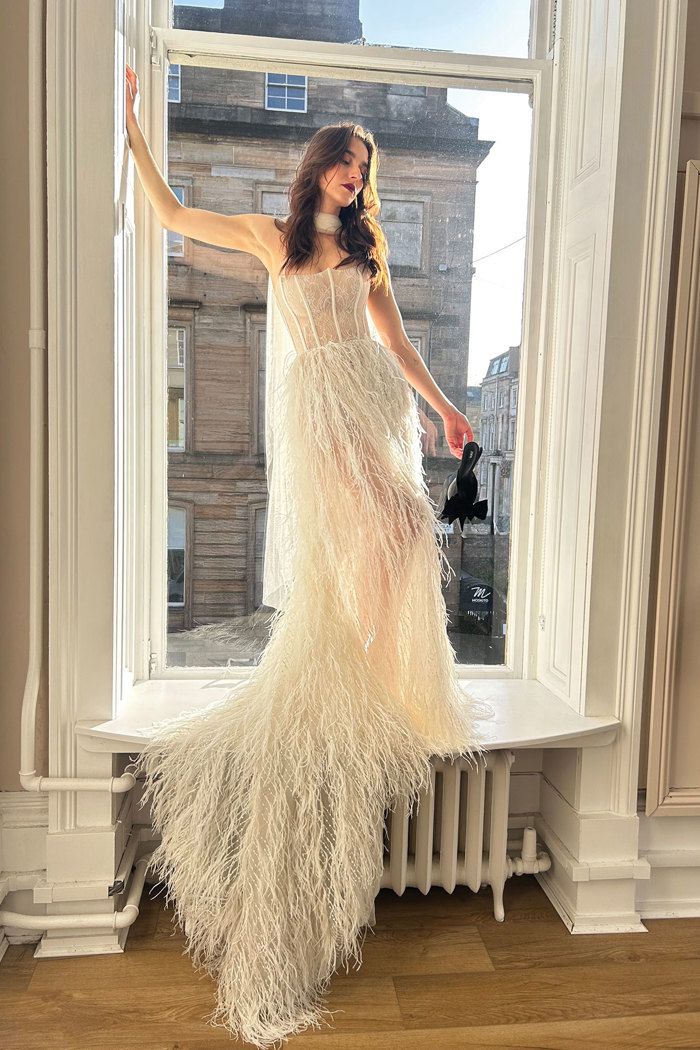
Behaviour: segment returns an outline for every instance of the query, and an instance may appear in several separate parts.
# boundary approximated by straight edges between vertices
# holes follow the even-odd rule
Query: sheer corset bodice
[[[280,274],[277,281],[276,296],[298,354],[329,343],[372,337],[367,320],[367,303],[370,287],[369,273],[358,266],[349,265],[341,268],[331,268],[312,274]]]

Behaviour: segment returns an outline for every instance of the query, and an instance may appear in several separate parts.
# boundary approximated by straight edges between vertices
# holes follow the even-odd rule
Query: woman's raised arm
[[[161,217],[161,223],[165,228],[206,243],[243,251],[254,255],[265,263],[268,257],[268,246],[273,227],[273,218],[267,215],[252,213],[230,216],[202,209],[185,207],[176,201],[176,206],[165,220]]]
[[[172,231],[210,244],[247,252],[267,262],[268,246],[274,223],[274,217],[255,213],[229,216],[202,209],[189,208],[182,205],[168,185],[157,165],[138,121],[139,92],[137,74],[127,64],[126,71],[126,125],[130,146],[143,188],[163,227]]]

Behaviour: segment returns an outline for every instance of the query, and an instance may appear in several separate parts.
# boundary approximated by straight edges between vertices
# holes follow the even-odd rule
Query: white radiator
[[[477,893],[482,885],[491,885],[493,895],[495,919],[504,921],[503,891],[507,877],[515,872],[546,870],[551,863],[547,854],[534,855],[535,828],[525,828],[524,844],[531,855],[528,863],[523,849],[523,862],[508,858],[507,850],[510,771],[515,756],[511,750],[495,750],[480,758],[476,769],[460,756],[452,762],[434,758],[431,788],[420,796],[409,818],[408,801],[399,801],[385,814],[384,833],[384,872],[379,888],[391,888],[400,896],[408,885],[427,893],[431,886],[440,886],[452,894],[456,885],[465,885]]]

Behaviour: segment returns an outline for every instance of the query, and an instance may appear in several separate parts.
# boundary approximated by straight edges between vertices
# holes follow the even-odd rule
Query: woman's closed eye
[[[366,182],[367,178],[367,171],[366,169],[361,171],[361,175],[363,182]],[[345,160],[341,162],[347,166],[351,164],[352,162]]]

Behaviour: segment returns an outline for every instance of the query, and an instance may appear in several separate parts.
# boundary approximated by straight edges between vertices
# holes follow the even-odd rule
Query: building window
[[[185,450],[185,396],[186,328],[171,326],[168,330],[167,353],[168,390],[167,411],[167,428],[168,450]]]
[[[263,190],[260,197],[260,209],[261,213],[280,217],[285,217],[289,212],[289,202],[287,192],[283,191],[267,190]]]
[[[424,206],[423,201],[393,200],[384,197],[379,218],[388,242],[390,252],[388,260],[390,267],[400,266],[420,269],[422,265]]]
[[[174,231],[168,230],[168,257],[184,258],[184,235]],[[185,188],[181,186],[172,186],[170,187],[180,204],[185,205]]]
[[[254,333],[257,341],[257,423],[256,450],[258,454],[266,455],[265,431],[266,427],[266,404],[265,400],[266,380],[266,328],[262,326]]]
[[[254,519],[254,558],[253,581],[253,609],[259,609],[262,605],[264,566],[265,540],[267,514],[267,506],[252,508]]]
[[[302,75],[275,73],[267,73],[265,87],[265,108],[269,110],[282,110],[302,112],[307,112],[307,77]]]
[[[167,569],[168,607],[180,607],[184,606],[185,588],[186,511],[183,507],[169,506],[168,511],[168,544]]]
[[[421,97],[427,97],[427,85],[422,85],[395,84],[388,86],[387,93],[390,95],[395,95]]]
[[[181,68],[180,64],[168,63],[168,102],[179,103],[181,100]]]

